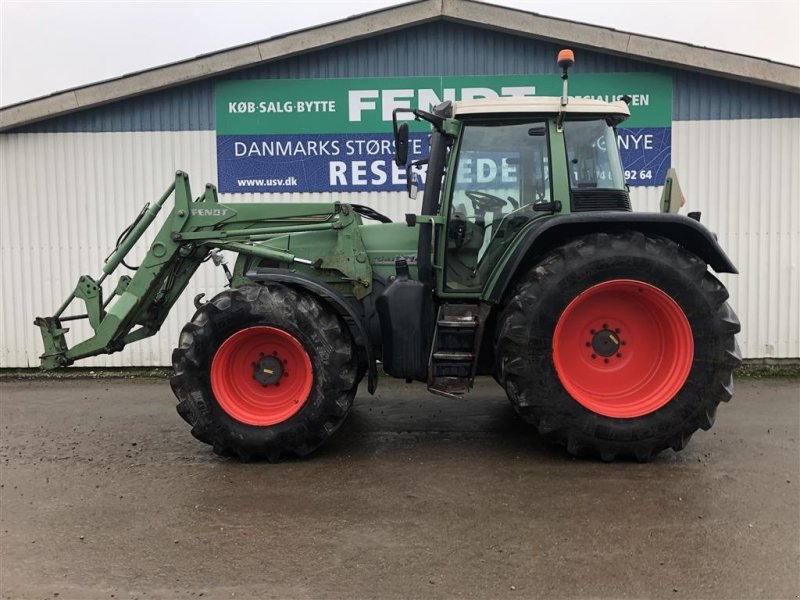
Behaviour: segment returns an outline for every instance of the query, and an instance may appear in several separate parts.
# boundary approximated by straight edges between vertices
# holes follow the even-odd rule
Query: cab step
[[[428,369],[428,390],[436,394],[453,398],[463,397],[472,387],[476,370],[479,350],[486,320],[490,311],[489,304],[463,304],[447,303],[440,306],[435,329]]]

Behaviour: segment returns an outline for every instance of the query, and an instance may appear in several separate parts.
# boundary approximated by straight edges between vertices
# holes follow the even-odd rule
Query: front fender
[[[378,380],[376,364],[366,326],[362,318],[340,293],[326,283],[305,275],[280,269],[268,268],[256,268],[247,272],[245,276],[249,279],[256,282],[272,281],[313,293],[326,305],[338,313],[346,323],[361,356],[366,364],[368,376],[368,390],[371,395],[376,391]]]
[[[670,239],[702,259],[717,272],[737,274],[738,270],[716,240],[716,236],[698,221],[683,215],[663,213],[594,212],[590,213],[565,215],[549,218],[532,227],[525,232],[490,283],[485,295],[487,301],[499,304],[519,269],[534,263],[537,257],[570,239],[597,232],[614,233],[627,230],[633,230]]]

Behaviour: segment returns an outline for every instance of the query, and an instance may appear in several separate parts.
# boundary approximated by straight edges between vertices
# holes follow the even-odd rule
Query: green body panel
[[[388,224],[369,224],[361,227],[361,234],[374,272],[385,278],[395,274],[395,262],[399,259],[405,259],[411,268],[411,276],[416,277],[416,265],[418,246],[419,226],[410,227],[404,223],[390,223]]]
[[[417,226],[410,227],[404,223],[359,224],[358,230],[364,250],[364,256],[374,274],[384,279],[394,274],[396,261],[404,258],[409,264],[411,276],[416,278],[416,264],[419,230]],[[326,256],[337,243],[337,232],[330,230],[323,232],[299,232],[276,237],[270,240],[270,246],[277,246],[298,256],[309,257]],[[330,285],[344,296],[355,296],[352,284],[342,280],[341,274],[334,270],[328,271],[318,269],[310,265],[296,264],[291,267],[294,271],[316,278]],[[273,261],[265,261],[245,255],[240,255],[234,268],[234,285],[238,286],[250,282],[246,275],[249,270],[259,266],[289,268],[288,262],[277,264]],[[361,253],[356,254],[356,262],[360,262]]]

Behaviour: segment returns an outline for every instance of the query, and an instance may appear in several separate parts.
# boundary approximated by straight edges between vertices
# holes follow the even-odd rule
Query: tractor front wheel
[[[213,446],[214,451],[222,455],[235,455],[242,459],[265,458],[273,462],[289,457],[307,455],[324,442],[341,424],[351,408],[356,389],[357,359],[351,336],[344,323],[315,298],[282,285],[270,283],[263,286],[247,286],[223,292],[201,307],[182,331],[178,348],[173,351],[174,375],[170,383],[179,401],[177,409],[181,417],[189,423],[196,438]]]
[[[732,371],[742,360],[734,337],[741,327],[727,301],[728,292],[700,259],[667,239],[628,232],[616,234],[595,233],[555,249],[522,276],[501,314],[496,342],[497,375],[517,412],[545,436],[566,446],[572,455],[598,454],[605,460],[629,454],[644,462],[666,448],[682,449],[697,428],[711,428],[719,402],[732,398]]]

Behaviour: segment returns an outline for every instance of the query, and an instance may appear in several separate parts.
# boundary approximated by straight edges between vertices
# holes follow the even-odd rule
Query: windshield
[[[586,120],[584,121],[567,121],[564,125],[564,129],[570,177],[570,188],[575,189],[593,189],[600,188],[622,190],[626,188],[614,129],[603,120]]]
[[[465,123],[454,171],[448,226],[446,284],[449,289],[465,290],[480,289],[496,261],[519,229],[532,219],[543,215],[532,210],[534,204],[551,202],[550,164],[546,121],[517,120]]]

